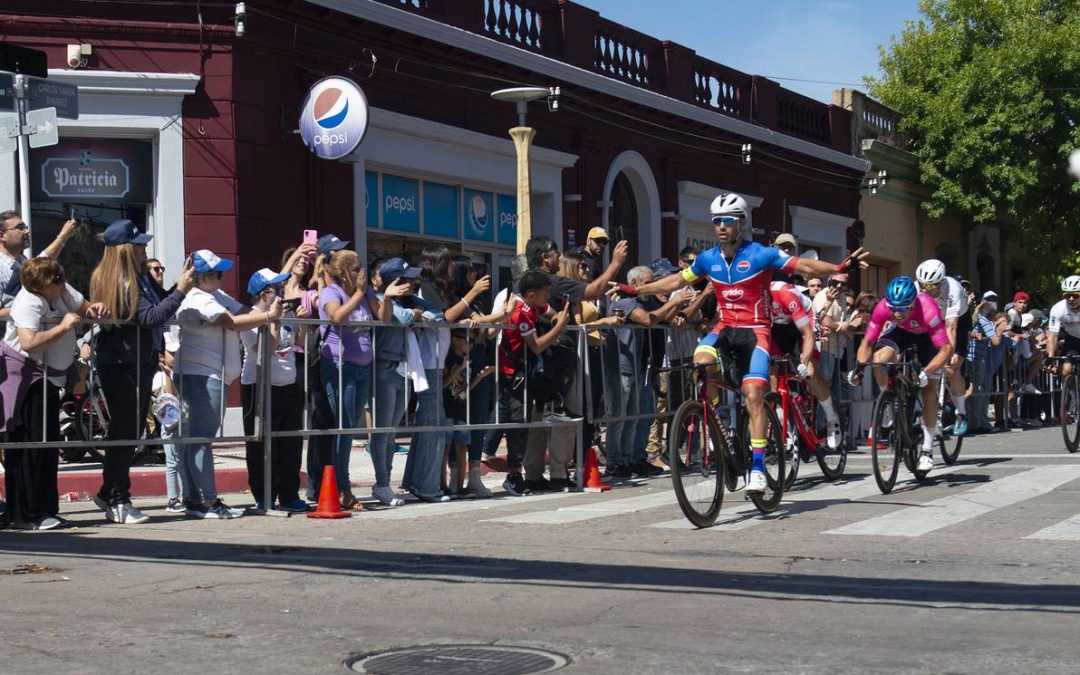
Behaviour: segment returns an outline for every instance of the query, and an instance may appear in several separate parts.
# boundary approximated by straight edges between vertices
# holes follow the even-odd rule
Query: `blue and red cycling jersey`
[[[770,286],[773,270],[780,270],[786,273],[793,273],[798,259],[782,252],[776,248],[764,246],[755,242],[743,242],[737,250],[730,263],[725,259],[719,245],[698,255],[693,265],[682,272],[683,279],[691,283],[702,277],[709,278],[717,300],[717,328],[726,327],[764,328],[770,326],[772,313],[772,300],[770,294]]]

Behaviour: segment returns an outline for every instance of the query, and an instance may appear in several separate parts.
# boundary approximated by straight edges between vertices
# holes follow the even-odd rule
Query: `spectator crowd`
[[[0,314],[7,322],[0,348],[4,365],[0,393],[4,411],[6,519],[14,529],[45,530],[67,525],[59,513],[58,452],[34,447],[35,442],[60,440],[60,400],[77,384],[79,359],[90,362],[108,411],[101,487],[92,499],[110,522],[140,524],[150,518],[132,503],[130,473],[138,442],[152,432],[165,449],[167,512],[203,519],[236,519],[246,512],[225,503],[216,488],[213,447],[221,432],[230,384],[238,380],[253,508],[306,512],[321,492],[325,466],[332,466],[340,508],[361,512],[367,503],[400,508],[410,495],[421,503],[493,496],[483,479],[494,467],[506,468],[502,489],[512,497],[573,486],[578,430],[597,451],[609,480],[652,477],[665,471],[665,416],[691,394],[686,370],[699,337],[715,324],[716,300],[706,279],[667,296],[642,296],[623,292],[693,265],[699,250],[686,246],[675,264],[664,258],[626,269],[627,242],[610,243],[605,229],[593,227],[583,247],[563,253],[550,237],[533,237],[512,264],[513,286],[494,291],[485,267],[441,244],[430,244],[415,261],[396,257],[363,263],[347,242],[329,233],[284,251],[279,269],[260,268],[246,280],[244,297],[235,299],[221,289],[234,263],[204,248],[191,253],[171,288],[164,288],[165,268],[145,252],[151,237],[128,220],[115,221],[101,234],[105,252],[86,289],[73,288],[57,258],[76,224],[71,220],[36,258],[25,258],[29,232],[18,212],[0,212]],[[972,433],[1049,418],[1038,378],[1045,352],[1044,316],[1023,292],[1002,308],[992,290],[978,296],[965,281],[973,317],[965,367]],[[839,402],[850,401],[853,393],[839,387],[877,298],[872,292],[851,293],[846,274],[824,279],[786,279],[809,298],[821,357],[819,374]],[[355,494],[349,471],[356,442],[365,447],[376,477],[369,497]],[[268,492],[264,492],[264,446],[255,428],[265,423],[274,434]],[[785,233],[773,245],[793,255],[798,243]],[[403,481],[392,485],[394,460],[404,453]],[[261,420],[263,396],[269,396],[269,421]],[[505,467],[495,459],[505,440]]]

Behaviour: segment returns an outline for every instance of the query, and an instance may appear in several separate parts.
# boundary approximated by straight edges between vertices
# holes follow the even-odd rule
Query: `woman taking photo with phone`
[[[110,318],[97,335],[94,353],[96,371],[111,413],[108,435],[109,440],[139,440],[144,434],[154,375],[158,368],[159,355],[164,351],[163,325],[175,314],[186,294],[194,284],[194,274],[187,263],[173,291],[167,294],[148,274],[146,246],[153,236],[139,231],[130,220],[118,220],[110,225],[102,236],[105,246],[103,258],[91,274],[90,297],[104,306]],[[92,499],[110,521],[123,524],[141,523],[150,519],[131,504],[130,470],[135,446],[113,446],[104,451],[102,487]]]

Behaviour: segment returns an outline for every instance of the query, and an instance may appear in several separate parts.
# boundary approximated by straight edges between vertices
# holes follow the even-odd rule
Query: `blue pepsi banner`
[[[419,194],[419,180],[383,174],[382,179],[382,221],[384,229],[420,233]]]
[[[362,140],[367,130],[369,117],[368,102],[362,90],[350,79],[339,77],[329,77],[316,82],[309,91],[301,109],[299,123],[301,136],[305,144],[317,156],[324,159],[339,159],[351,153]]]
[[[379,228],[379,205],[378,174],[370,171],[365,171],[365,204],[366,224],[368,228]]]
[[[463,219],[466,239],[478,241],[494,242],[496,225],[492,193],[466,189],[464,190]]]
[[[505,244],[516,245],[517,241],[517,204],[515,196],[499,194],[496,197],[498,220],[498,243]]]
[[[424,181],[424,210],[423,223],[424,233],[428,235],[455,238],[459,238],[458,227],[458,189],[454,186]]]

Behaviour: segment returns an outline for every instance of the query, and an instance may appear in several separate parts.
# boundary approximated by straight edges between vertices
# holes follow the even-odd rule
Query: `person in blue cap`
[[[146,247],[153,237],[139,230],[129,219],[112,222],[101,236],[105,246],[103,258],[91,274],[90,297],[107,308],[109,319],[103,324],[96,338],[94,357],[98,377],[112,414],[108,431],[108,440],[138,440],[144,435],[154,376],[158,368],[159,355],[164,349],[163,326],[176,313],[187,292],[194,286],[194,273],[189,264],[185,267],[172,291],[167,293],[148,275]],[[108,447],[104,453],[102,486],[92,500],[112,522],[126,524],[146,522],[149,518],[131,504],[130,469],[134,454],[135,446]]]
[[[264,495],[264,445],[262,441],[246,442],[246,457],[250,488],[259,511],[274,507],[275,497],[280,510],[299,513],[309,511],[308,503],[299,498],[299,474],[301,465],[302,439],[298,435],[275,438],[272,448],[271,495]],[[300,428],[303,414],[303,393],[298,385],[296,361],[293,355],[297,326],[275,321],[268,329],[272,347],[269,360],[269,374],[271,385],[270,423],[272,431],[292,431]],[[244,434],[250,436],[254,434],[260,376],[267,373],[266,367],[259,368],[259,328],[250,328],[240,332],[244,353],[241,375]],[[268,311],[281,295],[281,286],[291,275],[287,272],[277,274],[266,267],[253,273],[246,288],[255,310]]]
[[[180,345],[175,358],[174,379],[187,410],[187,420],[181,420],[179,436],[207,438],[216,436],[221,425],[224,388],[240,375],[241,365],[240,346],[236,334],[241,331],[277,321],[283,312],[280,299],[275,299],[267,310],[252,310],[221,291],[223,274],[232,268],[233,262],[202,248],[191,255],[191,262],[195,275],[195,283],[182,302],[176,316],[180,329]],[[182,485],[185,513],[193,518],[225,519],[241,517],[244,511],[230,508],[217,495],[211,442],[179,444],[178,467]]]

